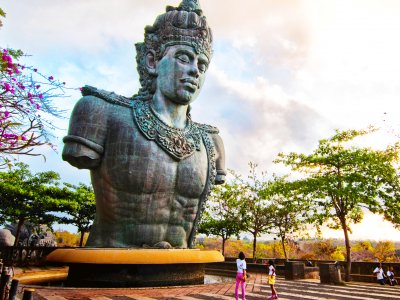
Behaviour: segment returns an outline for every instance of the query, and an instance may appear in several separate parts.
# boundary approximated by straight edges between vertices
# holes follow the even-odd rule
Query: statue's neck
[[[159,119],[169,126],[180,129],[184,129],[187,124],[187,113],[188,105],[183,105],[177,104],[167,99],[158,97],[153,97],[151,105],[153,110]]]

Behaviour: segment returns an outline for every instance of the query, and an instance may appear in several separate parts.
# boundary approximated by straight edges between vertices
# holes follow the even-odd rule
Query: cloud
[[[259,78],[250,82],[245,82],[230,78],[229,75],[212,67],[207,82],[207,88],[199,99],[194,103],[192,112],[194,120],[210,123],[219,127],[226,146],[228,168],[235,169],[246,174],[248,170],[247,162],[252,161],[268,169],[273,168],[272,163],[278,152],[299,149],[303,150],[309,148],[318,129],[315,124],[322,123],[322,119],[315,110],[290,97],[280,86],[272,84],[265,78]]]
[[[38,0],[34,2],[23,0],[21,1],[6,1],[2,5],[7,14],[5,27],[12,27],[14,32],[19,34],[12,37],[19,48],[28,44],[31,51],[52,51],[56,48],[72,48],[76,51],[85,51],[93,53],[109,50],[113,48],[115,42],[121,41],[128,41],[133,47],[133,42],[143,40],[144,26],[153,23],[155,18],[154,11],[163,12],[165,8],[163,1],[140,1],[120,0],[113,2],[102,0],[87,0],[83,1],[67,0],[62,1]]]

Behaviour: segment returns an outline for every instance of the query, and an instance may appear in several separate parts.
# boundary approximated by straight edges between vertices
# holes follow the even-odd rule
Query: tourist
[[[239,285],[240,283],[242,294],[242,300],[245,300],[246,276],[246,271],[247,267],[246,265],[245,256],[243,252],[240,252],[238,257],[240,257],[236,260],[237,266],[236,283],[235,292],[235,296],[236,300],[238,300],[238,293]]]
[[[379,284],[384,285],[385,285],[384,278],[384,273],[381,262],[379,265],[377,265],[373,272],[377,277],[377,280]]]
[[[388,270],[386,274],[388,279],[391,286],[397,285],[398,283],[396,279],[395,280],[394,275],[393,266],[390,266],[389,268],[388,266]]]
[[[275,264],[274,264],[273,260],[269,260],[267,265],[268,267],[268,284],[270,285],[272,294],[271,297],[267,298],[269,299],[267,300],[278,299],[278,296],[275,288],[276,274]]]

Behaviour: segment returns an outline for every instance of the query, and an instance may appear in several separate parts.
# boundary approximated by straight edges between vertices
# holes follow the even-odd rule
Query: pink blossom
[[[55,77],[51,76],[48,78],[50,81],[54,80],[54,78]]]
[[[39,70],[36,68],[33,69],[35,73],[36,72]]]
[[[38,98],[42,100],[43,99],[43,95],[42,94],[38,94]]]
[[[36,85],[35,88],[38,89],[42,86],[39,85]]]
[[[8,111],[5,111],[4,114],[5,118],[8,118],[10,114]]]
[[[36,104],[36,109],[40,110],[38,109],[40,109],[40,105],[38,104]]]
[[[3,87],[6,92],[12,91],[11,90],[11,86],[6,82],[4,82],[4,87]]]

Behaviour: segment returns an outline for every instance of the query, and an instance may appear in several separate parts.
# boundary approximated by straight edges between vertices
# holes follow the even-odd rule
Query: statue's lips
[[[180,80],[182,81],[180,82],[183,82],[185,87],[187,87],[192,90],[194,91],[198,89],[199,85],[199,82],[197,80],[189,78],[184,78]]]

